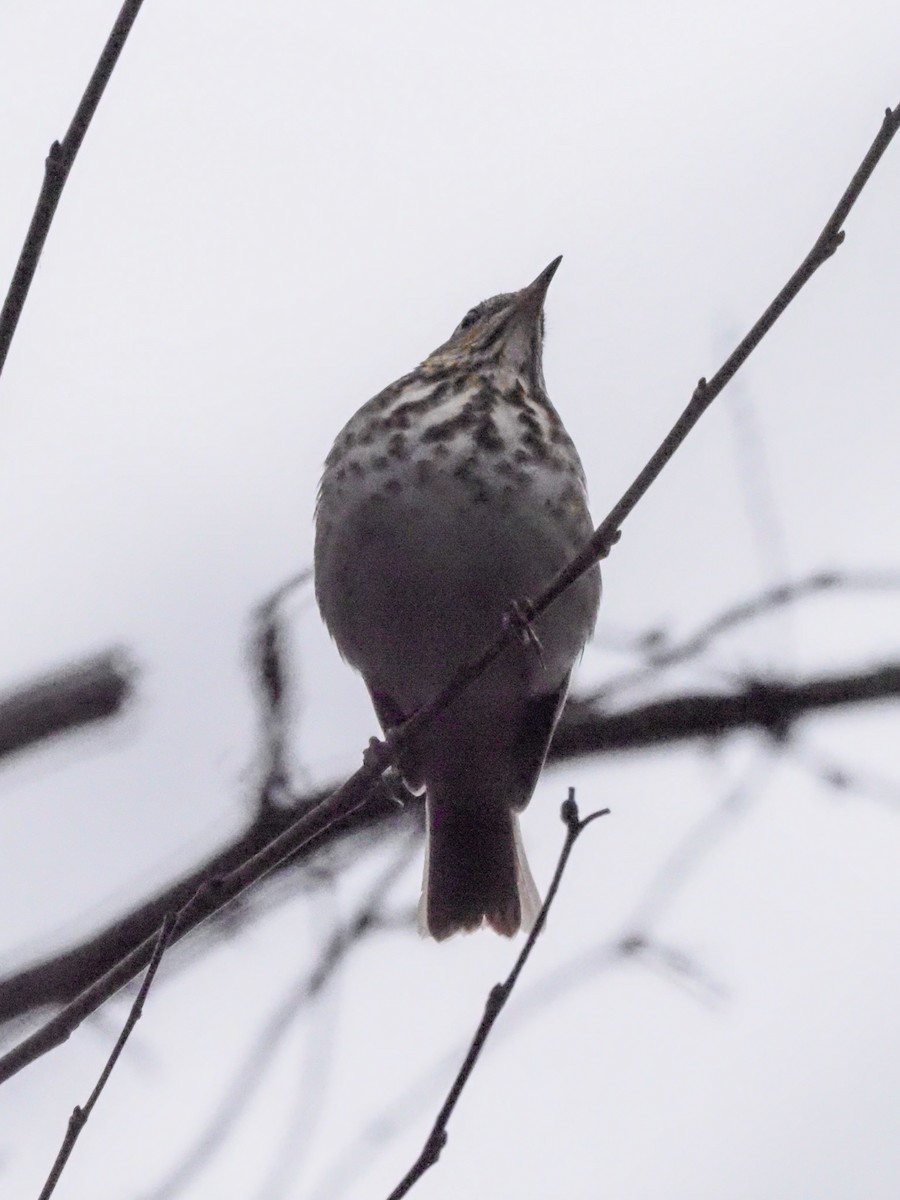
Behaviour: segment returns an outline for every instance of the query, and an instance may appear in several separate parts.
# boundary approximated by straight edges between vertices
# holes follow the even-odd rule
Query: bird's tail
[[[478,928],[485,921],[498,932],[509,936],[532,927],[540,908],[540,899],[525,856],[517,814],[505,803],[490,802],[467,806],[445,802],[439,794],[427,798],[427,839],[422,897],[419,908],[419,931],[440,941],[460,930],[469,931]]]

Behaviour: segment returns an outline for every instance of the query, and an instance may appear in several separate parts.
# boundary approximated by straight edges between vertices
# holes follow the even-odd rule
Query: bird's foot
[[[394,750],[389,735],[382,740],[372,736],[369,740],[368,746],[363,752],[363,764],[366,769],[377,770],[382,773],[394,766]]]
[[[388,798],[402,808],[415,794],[407,784],[397,763],[397,754],[394,737],[401,726],[387,728],[383,740],[372,736],[363,754],[364,767],[380,772]]]
[[[535,650],[540,661],[544,663],[543,648],[533,625],[534,613],[532,603],[527,600],[513,601],[504,615],[503,620],[504,628],[512,628],[516,630],[523,645],[530,646]]]

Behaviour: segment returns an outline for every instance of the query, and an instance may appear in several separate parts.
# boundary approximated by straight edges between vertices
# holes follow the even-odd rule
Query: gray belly
[[[325,620],[344,657],[362,671],[369,685],[389,692],[407,712],[427,702],[460,665],[472,659],[500,630],[503,616],[513,601],[534,598],[590,536],[591,524],[582,495],[574,497],[561,483],[541,490],[533,480],[526,486],[477,486],[450,473],[436,473],[423,484],[410,465],[409,475],[328,495],[328,518],[318,515],[315,559],[317,596]],[[540,656],[531,647],[513,646],[482,680],[480,691],[542,693],[556,688],[578,657],[593,627],[599,598],[599,571],[595,568],[568,590],[535,624],[544,654]]]

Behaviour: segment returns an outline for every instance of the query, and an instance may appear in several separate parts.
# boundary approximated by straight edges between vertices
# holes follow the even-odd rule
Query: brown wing
[[[517,811],[524,809],[530,800],[545,760],[552,736],[564,704],[570,679],[568,673],[556,691],[527,700],[515,734],[515,749],[516,777],[519,799],[513,802],[512,807]]]

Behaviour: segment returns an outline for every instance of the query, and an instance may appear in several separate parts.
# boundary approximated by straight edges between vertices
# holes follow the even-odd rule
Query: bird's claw
[[[368,746],[363,752],[363,764],[366,769],[376,769],[383,772],[392,766],[393,752],[389,737],[382,740],[373,736],[369,740]]]
[[[394,728],[390,728],[385,733],[383,740],[372,736],[363,754],[364,767],[377,771],[381,774],[388,798],[401,807],[405,805],[411,793],[395,760]]]
[[[383,775],[383,782],[388,798],[399,807],[403,809],[410,798],[410,790],[406,784],[399,769],[392,765],[387,768]]]
[[[533,625],[534,613],[532,603],[526,599],[519,601],[513,601],[504,616],[504,624],[506,628],[512,627],[516,630],[523,645],[533,647],[542,663],[544,659],[542,646]]]

